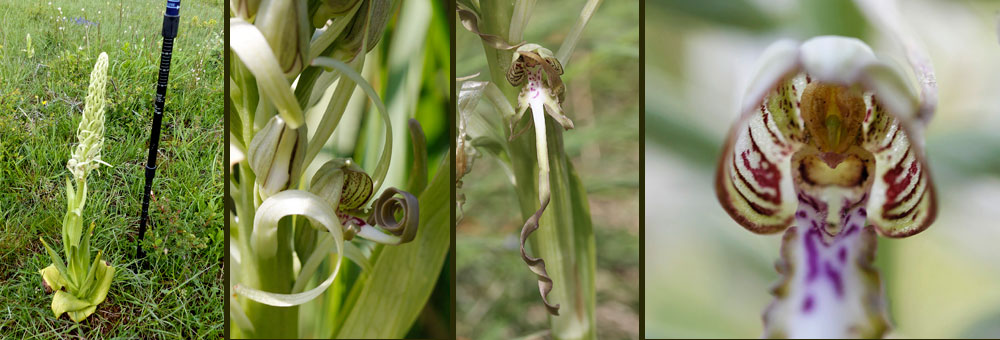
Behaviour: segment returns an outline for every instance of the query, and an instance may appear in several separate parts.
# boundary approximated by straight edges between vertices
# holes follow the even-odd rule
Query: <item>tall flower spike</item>
[[[80,179],[85,178],[92,170],[97,168],[102,162],[100,152],[103,145],[104,127],[105,91],[107,79],[108,55],[102,52],[99,56],[91,75],[91,79],[86,100],[86,105],[77,132],[78,144],[67,164],[67,168],[72,172],[75,178]]]
[[[778,41],[767,49],[741,108],[742,113],[731,131],[718,165],[715,189],[721,204],[733,219],[752,232],[768,234],[786,230],[777,267],[783,278],[773,290],[775,299],[764,315],[766,337],[881,337],[889,327],[878,274],[872,266],[877,233],[887,237],[907,237],[926,229],[936,218],[936,201],[921,138],[929,113],[904,76],[884,62],[878,60],[869,47],[857,39],[831,36],[816,37],[799,45],[790,41]]]
[[[284,189],[296,186],[295,177],[301,175],[301,169],[307,142],[306,126],[302,125],[297,129],[291,128],[280,116],[273,116],[251,141],[248,153],[248,159],[251,167],[256,175],[256,179],[264,197],[271,196]]]

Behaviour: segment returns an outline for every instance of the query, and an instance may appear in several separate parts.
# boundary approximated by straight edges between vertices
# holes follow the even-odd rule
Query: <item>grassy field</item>
[[[132,270],[144,180],[143,167],[146,157],[161,42],[160,29],[165,1],[45,1],[3,1],[0,7],[0,101],[0,334],[14,338],[221,338],[223,330],[223,269],[224,233],[222,229],[222,88],[223,4],[221,0],[185,0],[182,5],[180,28],[174,51],[151,214],[156,225],[147,235],[150,270]],[[52,263],[39,241],[40,236],[61,251],[61,221],[66,208],[65,181],[69,173],[65,165],[76,142],[75,134],[84,104],[91,69],[102,50],[110,57],[103,161],[110,163],[89,176],[89,195],[83,215],[85,225],[96,224],[91,247],[104,250],[104,258],[117,269],[108,297],[89,318],[77,325],[65,317],[54,319],[50,306],[52,296],[44,292],[38,270]],[[31,49],[25,37],[31,34]]]

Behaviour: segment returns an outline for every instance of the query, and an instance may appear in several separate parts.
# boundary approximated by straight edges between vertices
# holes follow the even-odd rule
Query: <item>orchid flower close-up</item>
[[[667,1],[646,3],[644,234],[645,338],[995,338],[1000,312],[1000,253],[995,248],[1000,211],[993,206],[1000,197],[1000,141],[995,132],[1000,126],[1000,77],[995,27],[1000,3],[973,1],[936,2],[930,1],[850,0],[765,2],[737,1]]]
[[[752,232],[766,234],[785,231],[778,271],[784,276],[773,292],[776,298],[764,315],[766,337],[880,337],[888,327],[878,274],[872,266],[877,234],[887,237],[907,237],[928,228],[937,214],[934,190],[920,138],[925,124],[933,112],[934,83],[918,97],[892,66],[879,61],[869,47],[857,39],[822,35],[799,45],[788,41],[777,42],[765,51],[762,64],[744,102],[743,111],[729,137],[718,166],[716,189],[720,202],[733,219]],[[932,72],[925,79],[933,80]]]

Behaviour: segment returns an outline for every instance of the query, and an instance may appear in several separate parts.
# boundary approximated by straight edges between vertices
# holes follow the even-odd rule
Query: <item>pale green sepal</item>
[[[339,271],[344,244],[342,227],[332,206],[328,205],[326,200],[307,191],[295,190],[287,190],[279,193],[263,201],[255,215],[251,243],[258,258],[266,258],[275,256],[277,249],[277,240],[278,222],[285,216],[299,215],[309,218],[313,225],[322,225],[333,239],[337,249],[338,256],[330,276],[315,288],[301,293],[291,294],[282,294],[267,292],[239,285],[233,286],[233,291],[250,299],[263,304],[282,307],[301,305],[312,300],[324,292],[333,282]]]
[[[386,122],[390,122],[390,118],[384,104],[372,86],[356,71],[348,65],[338,60],[325,57],[320,57],[312,60],[312,65],[328,68],[333,68],[339,70],[343,76],[346,76],[360,86],[373,102],[380,113],[381,117],[386,129],[385,134],[385,143],[383,146],[383,150],[372,176],[374,182],[373,191],[378,192],[382,185],[386,176],[391,158],[392,142],[392,127]]]
[[[303,124],[304,120],[301,110],[282,69],[265,38],[256,27],[238,18],[231,18],[230,23],[231,38],[230,47],[256,78],[260,90],[274,105],[278,110],[280,115],[291,128],[297,128]]]

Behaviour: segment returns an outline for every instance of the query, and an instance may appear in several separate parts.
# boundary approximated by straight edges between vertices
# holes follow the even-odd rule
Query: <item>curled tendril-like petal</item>
[[[393,234],[400,237],[399,244],[407,243],[413,240],[416,235],[419,223],[419,204],[417,198],[411,194],[405,191],[390,187],[385,190],[373,203],[373,211],[367,222],[372,225],[376,225]],[[396,216],[397,211],[402,213],[402,218],[397,220]]]
[[[482,33],[478,28],[478,20],[476,14],[472,11],[460,4],[457,9],[458,15],[464,27],[469,31],[479,36],[484,41],[490,44],[494,48],[500,50],[509,50],[517,48],[524,44],[524,42],[512,45],[507,42],[500,36]]]
[[[525,222],[520,235],[520,250],[522,259],[527,263],[531,271],[535,273],[538,277],[539,290],[544,304],[548,312],[553,315],[559,315],[560,304],[551,305],[547,298],[548,293],[553,289],[553,280],[549,277],[545,268],[545,263],[543,259],[532,257],[526,253],[525,246],[528,236],[539,227],[539,221],[550,200],[547,197],[542,203],[540,208]]]
[[[328,204],[326,200],[309,192],[296,190],[287,190],[278,193],[266,199],[257,210],[254,219],[253,231],[250,236],[252,248],[258,258],[267,258],[275,256],[277,250],[278,236],[278,221],[287,216],[297,215],[309,218],[313,227],[319,229],[321,225],[333,237],[333,241],[336,248],[337,258],[334,262],[334,267],[329,277],[314,288],[304,292],[289,294],[283,294],[264,291],[238,284],[232,287],[235,293],[246,297],[251,300],[273,306],[285,307],[300,305],[310,301],[320,295],[333,283],[340,269],[340,259],[343,255],[344,242],[341,230],[342,226],[333,208]]]

